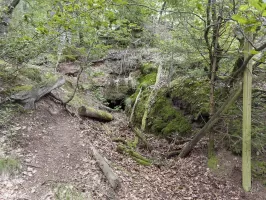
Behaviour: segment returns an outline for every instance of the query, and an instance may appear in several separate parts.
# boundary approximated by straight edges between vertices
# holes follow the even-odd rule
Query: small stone
[[[33,170],[33,168],[32,167],[28,167],[27,170],[28,172],[32,172]]]

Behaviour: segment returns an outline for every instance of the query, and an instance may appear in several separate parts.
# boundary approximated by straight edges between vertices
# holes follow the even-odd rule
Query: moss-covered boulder
[[[190,120],[181,112],[173,106],[171,98],[167,97],[167,89],[163,89],[158,92],[156,99],[148,115],[147,122],[147,131],[164,137],[167,137],[173,134],[177,136],[186,137],[190,135],[192,126],[191,128]],[[134,124],[141,124],[142,119],[145,109],[145,105],[149,95],[150,91],[147,89],[145,89],[141,96],[141,98],[137,104],[134,116]]]
[[[209,90],[210,92],[209,80],[205,79],[183,78],[182,78],[174,80],[171,84],[171,87],[169,91],[169,94],[171,98],[174,105],[174,106],[178,107],[186,113],[188,113],[192,115],[195,119],[199,118],[199,114],[200,115],[204,117],[207,117],[209,112]]]
[[[167,94],[165,90],[161,90],[157,95],[157,99],[152,108],[151,109],[148,119],[148,126],[152,132],[159,134],[163,134],[161,135],[166,136],[173,134],[174,132],[176,136],[186,137],[186,136],[190,135],[191,131],[191,124],[189,119],[181,112],[173,106],[171,99],[167,96]]]

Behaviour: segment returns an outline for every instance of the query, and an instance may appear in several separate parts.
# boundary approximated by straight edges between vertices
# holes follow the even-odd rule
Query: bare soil
[[[240,159],[225,151],[219,152],[218,157],[220,161],[217,170],[213,171],[207,168],[207,160],[205,154],[206,146],[203,141],[196,147],[188,158],[182,159],[178,158],[164,159],[170,148],[168,142],[150,135],[148,139],[153,148],[151,152],[138,148],[140,153],[161,163],[163,165],[142,166],[132,160],[129,156],[121,154],[116,151],[116,143],[112,142],[112,138],[119,137],[126,139],[133,139],[134,135],[128,125],[126,116],[122,113],[114,113],[115,120],[109,123],[103,123],[91,120],[82,120],[72,116],[59,106],[54,104],[47,98],[38,102],[36,111],[18,116],[13,120],[12,126],[19,127],[18,132],[11,142],[7,142],[9,147],[9,153],[17,157],[22,165],[21,172],[14,176],[2,176],[0,183],[0,200],[44,200],[67,199],[67,190],[72,192],[70,199],[98,199],[105,200],[109,199],[128,200],[208,200],[228,200],[232,199],[247,200],[266,200],[266,189],[255,181],[251,193],[245,193],[241,188],[241,164]],[[117,191],[113,191],[91,153],[90,142],[94,145],[102,155],[109,160],[110,164],[121,180],[121,188]],[[75,196],[74,194],[81,194],[83,198]],[[64,188],[62,193],[60,188]]]

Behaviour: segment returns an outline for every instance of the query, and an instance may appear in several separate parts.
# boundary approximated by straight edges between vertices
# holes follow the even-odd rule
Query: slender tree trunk
[[[162,23],[161,22],[162,15],[164,10],[165,10],[166,6],[166,2],[165,0],[162,6],[162,8],[159,15],[158,24]]]
[[[217,19],[216,4],[216,0],[212,0],[211,4],[212,16],[212,20],[215,25],[213,27],[213,35],[212,40],[213,46],[212,44],[213,49],[211,53],[211,57],[210,58],[211,62],[210,71],[211,76],[210,77],[210,108],[209,113],[210,117],[212,117],[215,111],[215,97],[214,93],[215,89],[215,82],[216,72],[218,67],[219,57],[218,59],[220,49],[219,46],[219,34],[221,18],[219,16]],[[215,145],[214,138],[214,134],[211,128],[209,134],[208,153],[208,158],[211,159],[214,155],[215,157],[214,149]]]
[[[186,157],[191,151],[196,144],[200,141],[202,137],[204,137],[207,132],[218,122],[220,115],[224,113],[237,99],[240,95],[242,91],[242,86],[241,86],[236,89],[237,90],[232,91],[231,95],[229,97],[223,104],[215,113],[212,117],[204,126],[194,137],[186,146],[182,148],[181,152],[179,155],[180,158]]]
[[[243,83],[243,126],[242,157],[242,184],[245,191],[250,191],[251,187],[251,112],[252,90],[252,66],[251,62],[249,62],[244,72]],[[244,51],[245,53],[245,58],[246,60],[249,55],[249,53],[251,49],[251,44],[247,41],[245,41]],[[251,42],[252,40],[252,35],[249,33],[247,37]]]

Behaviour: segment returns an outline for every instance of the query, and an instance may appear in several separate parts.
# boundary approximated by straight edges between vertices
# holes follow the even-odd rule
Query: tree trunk
[[[211,60],[210,72],[211,76],[210,83],[210,108],[209,113],[210,117],[212,117],[215,111],[215,98],[214,94],[215,88],[215,82],[216,72],[218,67],[219,57],[218,59],[220,49],[219,46],[219,39],[220,35],[219,34],[221,19],[219,16],[217,20],[216,5],[215,6],[216,1],[214,0],[212,0],[212,6],[211,4],[212,10],[212,20],[215,25],[213,27],[213,36],[212,38],[213,48]],[[211,159],[214,155],[215,157],[214,148],[215,144],[214,139],[214,134],[211,128],[209,134],[208,153],[208,158]]]
[[[251,187],[251,112],[252,90],[252,66],[251,62],[249,62],[244,72],[243,83],[243,128],[242,155],[242,184],[245,191],[250,191]],[[249,53],[251,49],[251,45],[249,41],[245,41],[245,45],[244,49],[245,55],[245,60],[249,55]],[[250,41],[252,41],[252,35],[249,33],[247,36]]]
[[[236,89],[237,90],[232,91],[231,95],[229,97],[223,104],[216,112],[212,117],[205,125],[195,136],[188,144],[184,147],[179,155],[180,158],[186,157],[191,151],[196,144],[200,141],[202,137],[204,137],[207,132],[218,122],[220,115],[226,111],[237,99],[240,95],[242,90],[242,86],[241,86]]]

